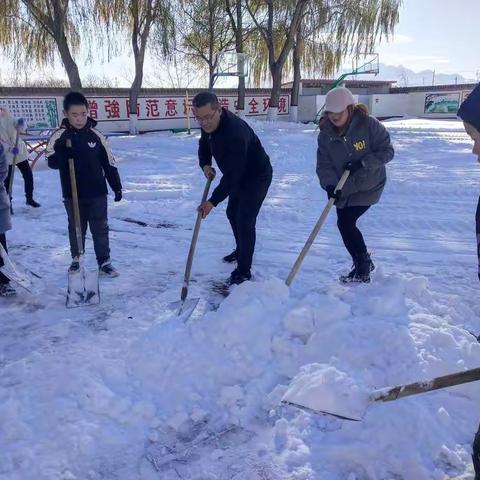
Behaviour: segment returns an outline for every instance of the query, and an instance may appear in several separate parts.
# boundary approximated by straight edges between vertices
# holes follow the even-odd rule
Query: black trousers
[[[107,195],[84,199],[79,199],[79,206],[81,223],[82,241],[84,246],[87,224],[92,235],[97,262],[100,265],[110,258],[108,217],[107,208]],[[77,244],[75,229],[75,224],[73,210],[73,203],[71,198],[64,198],[64,203],[68,218],[68,228],[71,254],[73,259],[79,255]]]
[[[4,234],[0,234],[0,242],[3,247],[8,254],[5,232]],[[0,271],[0,284],[4,284],[9,283],[10,280],[2,273]],[[2,267],[4,263],[0,255],[0,267]]]
[[[346,248],[354,261],[361,255],[367,253],[367,249],[362,234],[356,224],[357,220],[371,207],[368,206],[351,206],[353,207],[337,208],[337,225]]]
[[[477,248],[478,268],[478,277],[480,281],[480,196],[479,198],[476,211],[476,218],[475,216],[476,222],[476,230]]]
[[[266,180],[251,186],[246,190],[235,196],[230,196],[228,202],[226,213],[232,229],[236,242],[238,271],[243,272],[249,272],[251,268],[256,239],[256,220],[262,204],[267,194],[271,181],[271,177]]]
[[[33,179],[33,175],[28,159],[23,161],[16,164],[22,175],[24,180],[24,185],[25,195],[27,199],[32,199],[33,195],[34,185]],[[13,169],[13,165],[9,165],[8,174],[5,180],[5,186],[8,193],[9,189],[9,184]]]

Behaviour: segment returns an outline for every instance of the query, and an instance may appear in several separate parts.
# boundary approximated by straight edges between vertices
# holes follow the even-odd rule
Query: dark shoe
[[[242,272],[237,269],[235,269],[231,274],[229,281],[230,286],[231,285],[235,284],[237,285],[243,283],[243,282],[251,280],[251,275],[250,271],[244,272]]]
[[[224,257],[223,256],[223,261],[227,263],[232,263],[236,261],[237,261],[237,251],[236,248],[233,252],[228,255]]]
[[[68,273],[75,273],[79,271],[79,263],[78,259],[74,258],[68,270]]]
[[[359,255],[357,265],[357,270],[353,281],[364,283],[370,283],[370,274],[375,268],[375,267],[368,253],[363,254]]]
[[[9,284],[11,283],[3,283],[1,284],[0,285],[0,297],[8,297],[13,296],[17,294],[16,290]]]
[[[28,205],[33,206],[31,207],[37,208],[41,206],[41,205],[32,198],[27,198],[26,203]]]
[[[339,277],[339,281],[342,283],[349,283],[353,282],[357,271],[357,266],[355,260],[352,265],[352,267],[351,271],[347,274],[342,275]]]
[[[99,273],[104,276],[113,277],[111,278],[119,276],[119,274],[117,270],[113,267],[110,260],[105,261],[107,262],[102,263],[99,267]]]

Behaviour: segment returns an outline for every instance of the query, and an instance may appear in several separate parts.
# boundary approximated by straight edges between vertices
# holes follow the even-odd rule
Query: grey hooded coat
[[[326,118],[321,122],[320,131],[318,136],[317,163],[316,171],[323,189],[329,186],[336,186],[345,169],[345,164],[350,161],[363,161],[364,167],[350,176],[342,190],[342,196],[336,203],[337,208],[343,208],[353,206],[369,206],[378,202],[383,191],[386,181],[386,173],[385,164],[392,160],[394,153],[389,134],[383,125],[376,119],[356,109],[346,132],[340,136],[336,131],[332,123]]]

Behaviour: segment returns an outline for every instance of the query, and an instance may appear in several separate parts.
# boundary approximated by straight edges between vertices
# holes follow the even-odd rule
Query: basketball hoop
[[[373,74],[376,76],[379,72],[379,53],[365,53],[362,57],[358,56],[355,59],[355,65],[353,73],[354,75],[359,74]]]
[[[248,77],[249,70],[248,55],[241,53],[226,51],[217,53],[217,64],[214,76],[214,82],[219,77],[241,77],[245,78]]]

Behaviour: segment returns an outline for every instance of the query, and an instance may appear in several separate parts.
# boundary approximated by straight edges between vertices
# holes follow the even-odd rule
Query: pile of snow
[[[283,282],[326,201],[315,177],[315,130],[312,126],[254,123],[274,164],[275,180],[259,219],[254,282],[241,284],[223,301],[210,290],[211,281],[226,277],[230,271],[220,258],[231,250],[231,231],[220,206],[202,225],[189,296],[202,298],[198,310],[187,322],[168,309],[169,302],[178,300],[195,211],[204,183],[196,163],[196,138],[163,134],[113,139],[126,192],[124,201],[109,208],[113,259],[122,274],[118,279],[101,281],[102,305],[68,311],[63,306],[68,258],[65,218],[56,172],[36,171],[36,183],[43,208],[34,211],[18,206],[9,240],[12,256],[43,275],[38,298],[21,292],[15,300],[3,301],[0,341],[0,480],[166,480],[184,478],[199,480],[247,479],[330,480],[440,480],[464,474],[470,469],[471,443],[479,421],[480,390],[476,383],[370,406],[361,422],[350,422],[328,415],[315,415],[280,403],[288,391],[314,402],[317,386],[329,407],[344,407],[340,401],[352,392],[361,403],[373,389],[418,381],[480,365],[480,346],[475,337],[480,331],[473,221],[466,219],[465,208],[472,214],[479,178],[465,153],[469,142],[459,123],[409,120],[389,123],[398,154],[389,168],[390,180],[381,204],[373,208],[360,222],[378,268],[370,285],[340,286],[335,277],[350,265],[331,215],[290,289]],[[133,224],[124,218],[141,219],[147,226]],[[87,255],[92,263],[91,242],[87,239]],[[423,147],[435,144],[435,151],[424,153]]]

